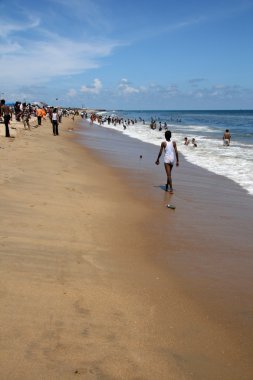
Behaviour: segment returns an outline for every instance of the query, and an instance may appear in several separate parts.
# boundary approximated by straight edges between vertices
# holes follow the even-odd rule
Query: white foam
[[[233,140],[229,147],[224,147],[222,139],[208,138],[203,134],[197,136],[197,149],[190,145],[184,146],[184,138],[186,134],[189,140],[196,137],[195,131],[202,133],[220,131],[217,129],[212,129],[206,126],[197,126],[191,125],[186,126],[178,125],[178,132],[173,132],[173,140],[177,141],[178,151],[190,162],[212,172],[229,178],[241,186],[253,195],[253,152],[252,145],[246,144]],[[164,138],[164,131],[152,130],[148,123],[144,125],[140,122],[128,125],[126,130],[123,129],[123,125],[116,125],[104,123],[102,127],[116,130],[133,138],[135,138],[147,143],[151,143],[157,146],[159,146]],[[186,133],[181,130],[186,130]]]

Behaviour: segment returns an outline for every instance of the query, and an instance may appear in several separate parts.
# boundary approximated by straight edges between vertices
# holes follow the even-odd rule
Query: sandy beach
[[[12,139],[0,138],[0,175],[1,197],[0,268],[1,272],[0,289],[1,309],[0,378],[5,380],[56,379],[150,379],[249,380],[253,378],[252,231],[253,212],[252,197],[231,181],[189,164],[181,158],[180,166],[173,174],[176,191],[172,198],[163,191],[164,178],[163,167],[154,167],[157,148],[97,127],[91,127],[80,118],[74,122],[64,117],[59,136],[53,136],[50,122],[43,122],[42,126],[26,132],[20,127]],[[165,208],[166,204],[172,202],[177,206],[175,211]],[[140,163],[139,153],[144,156]]]

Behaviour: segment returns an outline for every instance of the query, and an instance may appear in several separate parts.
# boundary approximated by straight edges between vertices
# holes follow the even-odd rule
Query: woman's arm
[[[179,166],[179,157],[176,143],[177,142],[173,141],[173,146],[175,151],[176,157],[176,166]]]
[[[159,153],[157,159],[155,163],[157,164],[155,165],[159,165],[159,160],[162,154],[163,150],[165,146],[165,142],[162,142],[161,145]]]

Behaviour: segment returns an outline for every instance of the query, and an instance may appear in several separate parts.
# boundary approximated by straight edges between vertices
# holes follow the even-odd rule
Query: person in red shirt
[[[40,108],[39,107],[36,111],[37,120],[38,122],[38,126],[41,126],[41,122],[43,115],[43,110]]]

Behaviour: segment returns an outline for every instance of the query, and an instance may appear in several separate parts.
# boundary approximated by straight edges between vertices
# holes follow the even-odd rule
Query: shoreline
[[[207,240],[206,243],[212,243],[209,238],[211,233],[215,234],[214,247],[219,248],[238,250],[245,247],[249,252],[249,257],[252,243],[251,228],[253,220],[253,210],[252,195],[239,185],[227,178],[210,172],[189,162],[180,154],[180,167],[173,169],[173,183],[176,190],[172,197],[164,191],[165,175],[163,165],[155,166],[154,164],[159,148],[113,131],[103,131],[100,126],[95,126],[95,137],[90,135],[91,129],[85,131],[84,140],[80,135],[76,141],[82,144],[101,159],[105,159],[108,164],[117,170],[117,174],[122,177],[121,180],[132,186],[136,196],[145,203],[149,200],[149,207],[159,212],[165,223],[174,218],[173,224],[168,225],[174,234],[178,235],[177,230],[182,228],[187,239],[194,240],[190,237],[192,232],[196,241],[195,245],[200,244],[203,250],[203,245],[200,240]],[[176,212],[169,214],[165,206],[171,202],[177,206]],[[240,227],[240,239],[238,239],[238,223]],[[139,153],[143,154],[143,159],[139,160]],[[178,255],[174,254],[174,258],[178,259]],[[253,262],[249,262],[252,269]],[[97,138],[102,135],[101,141]],[[234,268],[238,272],[238,267]],[[124,173],[121,175],[122,169]]]
[[[199,301],[205,301],[203,294],[198,295],[194,283],[189,287],[182,274],[188,266],[184,243],[176,238],[183,233],[184,238],[196,238],[196,230],[187,231],[192,215],[200,217],[196,222],[199,229],[204,216],[201,207],[207,202],[204,194],[196,211],[196,198],[211,184],[206,180],[197,194],[195,188],[190,191],[186,184],[189,167],[173,173],[177,191],[173,198],[177,203],[176,214],[164,207],[168,199],[161,187],[165,173],[157,171],[154,177],[150,178],[149,163],[145,153],[142,167],[132,171],[129,165],[137,163],[135,155],[141,145],[132,142],[128,167],[119,164],[114,142],[96,139],[103,133],[87,127],[86,142],[89,147],[85,148],[78,143],[83,127],[64,119],[59,138],[52,136],[49,124],[15,139],[2,152],[0,185],[2,192],[0,206],[3,217],[1,236],[1,297],[3,312],[1,318],[2,339],[1,350],[1,376],[7,379],[26,379],[42,378],[69,379],[78,375],[86,379],[133,379],[138,377],[148,379],[204,379],[250,379],[253,373],[251,364],[252,340],[245,335],[248,325],[242,326],[241,335],[234,329],[241,320],[222,320],[220,313],[215,320],[215,302],[208,312]],[[126,140],[116,138],[123,160],[130,146]],[[169,223],[172,238],[168,247],[163,228]],[[186,248],[193,251],[187,258],[192,260],[196,243],[191,239]],[[225,219],[231,217],[230,209],[224,208],[221,216]],[[210,200],[209,209],[217,200],[213,193]],[[231,203],[238,190],[230,189]],[[210,224],[215,218],[215,211],[210,210]],[[197,269],[197,259],[191,269]],[[246,310],[251,325],[250,310]],[[73,126],[78,133],[70,132]],[[217,245],[212,243],[209,251]],[[245,196],[239,192],[240,199]]]
[[[148,111],[144,112],[140,111],[130,111],[125,115],[125,119],[135,121],[133,125],[132,123],[124,129],[121,125],[112,123],[109,126],[105,117],[103,126],[108,129],[120,130],[121,133],[158,146],[163,138],[164,131],[167,127],[173,131],[173,139],[177,140],[178,147],[184,154],[188,161],[219,175],[224,175],[240,185],[253,195],[252,156],[252,140],[251,136],[252,112],[244,116],[240,115],[235,115],[231,112],[225,113],[221,115],[214,111],[208,114],[198,111],[192,114],[186,111],[185,115],[173,115],[168,111],[161,111],[156,114],[155,111]],[[232,142],[230,148],[224,147],[222,138],[224,130],[229,128],[232,135]],[[152,119],[157,120],[151,129],[147,120]],[[192,138],[196,139],[198,149],[193,148]],[[243,119],[245,121],[244,132],[239,126]],[[190,142],[188,146],[184,146],[184,140],[186,136]],[[165,119],[168,124],[165,129]],[[144,124],[141,120],[145,120]]]
[[[194,298],[197,304],[219,324],[230,325],[232,333],[238,329],[237,337],[240,345],[246,344],[252,353],[252,302],[252,271],[253,267],[252,254],[252,237],[251,230],[253,219],[253,211],[252,196],[243,188],[229,179],[210,172],[191,163],[180,157],[180,167],[173,169],[173,182],[177,192],[171,197],[165,193],[163,184],[165,180],[164,168],[161,164],[159,169],[155,168],[154,161],[158,152],[158,148],[108,129],[104,130],[98,126],[86,128],[82,143],[103,160],[116,169],[123,182],[131,186],[138,199],[148,203],[150,209],[156,213],[156,218],[153,222],[153,235],[157,237],[160,245],[162,240],[166,246],[160,249],[166,251],[166,247],[171,246],[169,254],[160,253],[159,257],[160,263],[174,280],[189,296]],[[177,206],[175,212],[169,213],[165,206],[171,202]],[[168,226],[168,237],[164,231],[164,226]],[[144,154],[140,164],[139,153]]]

